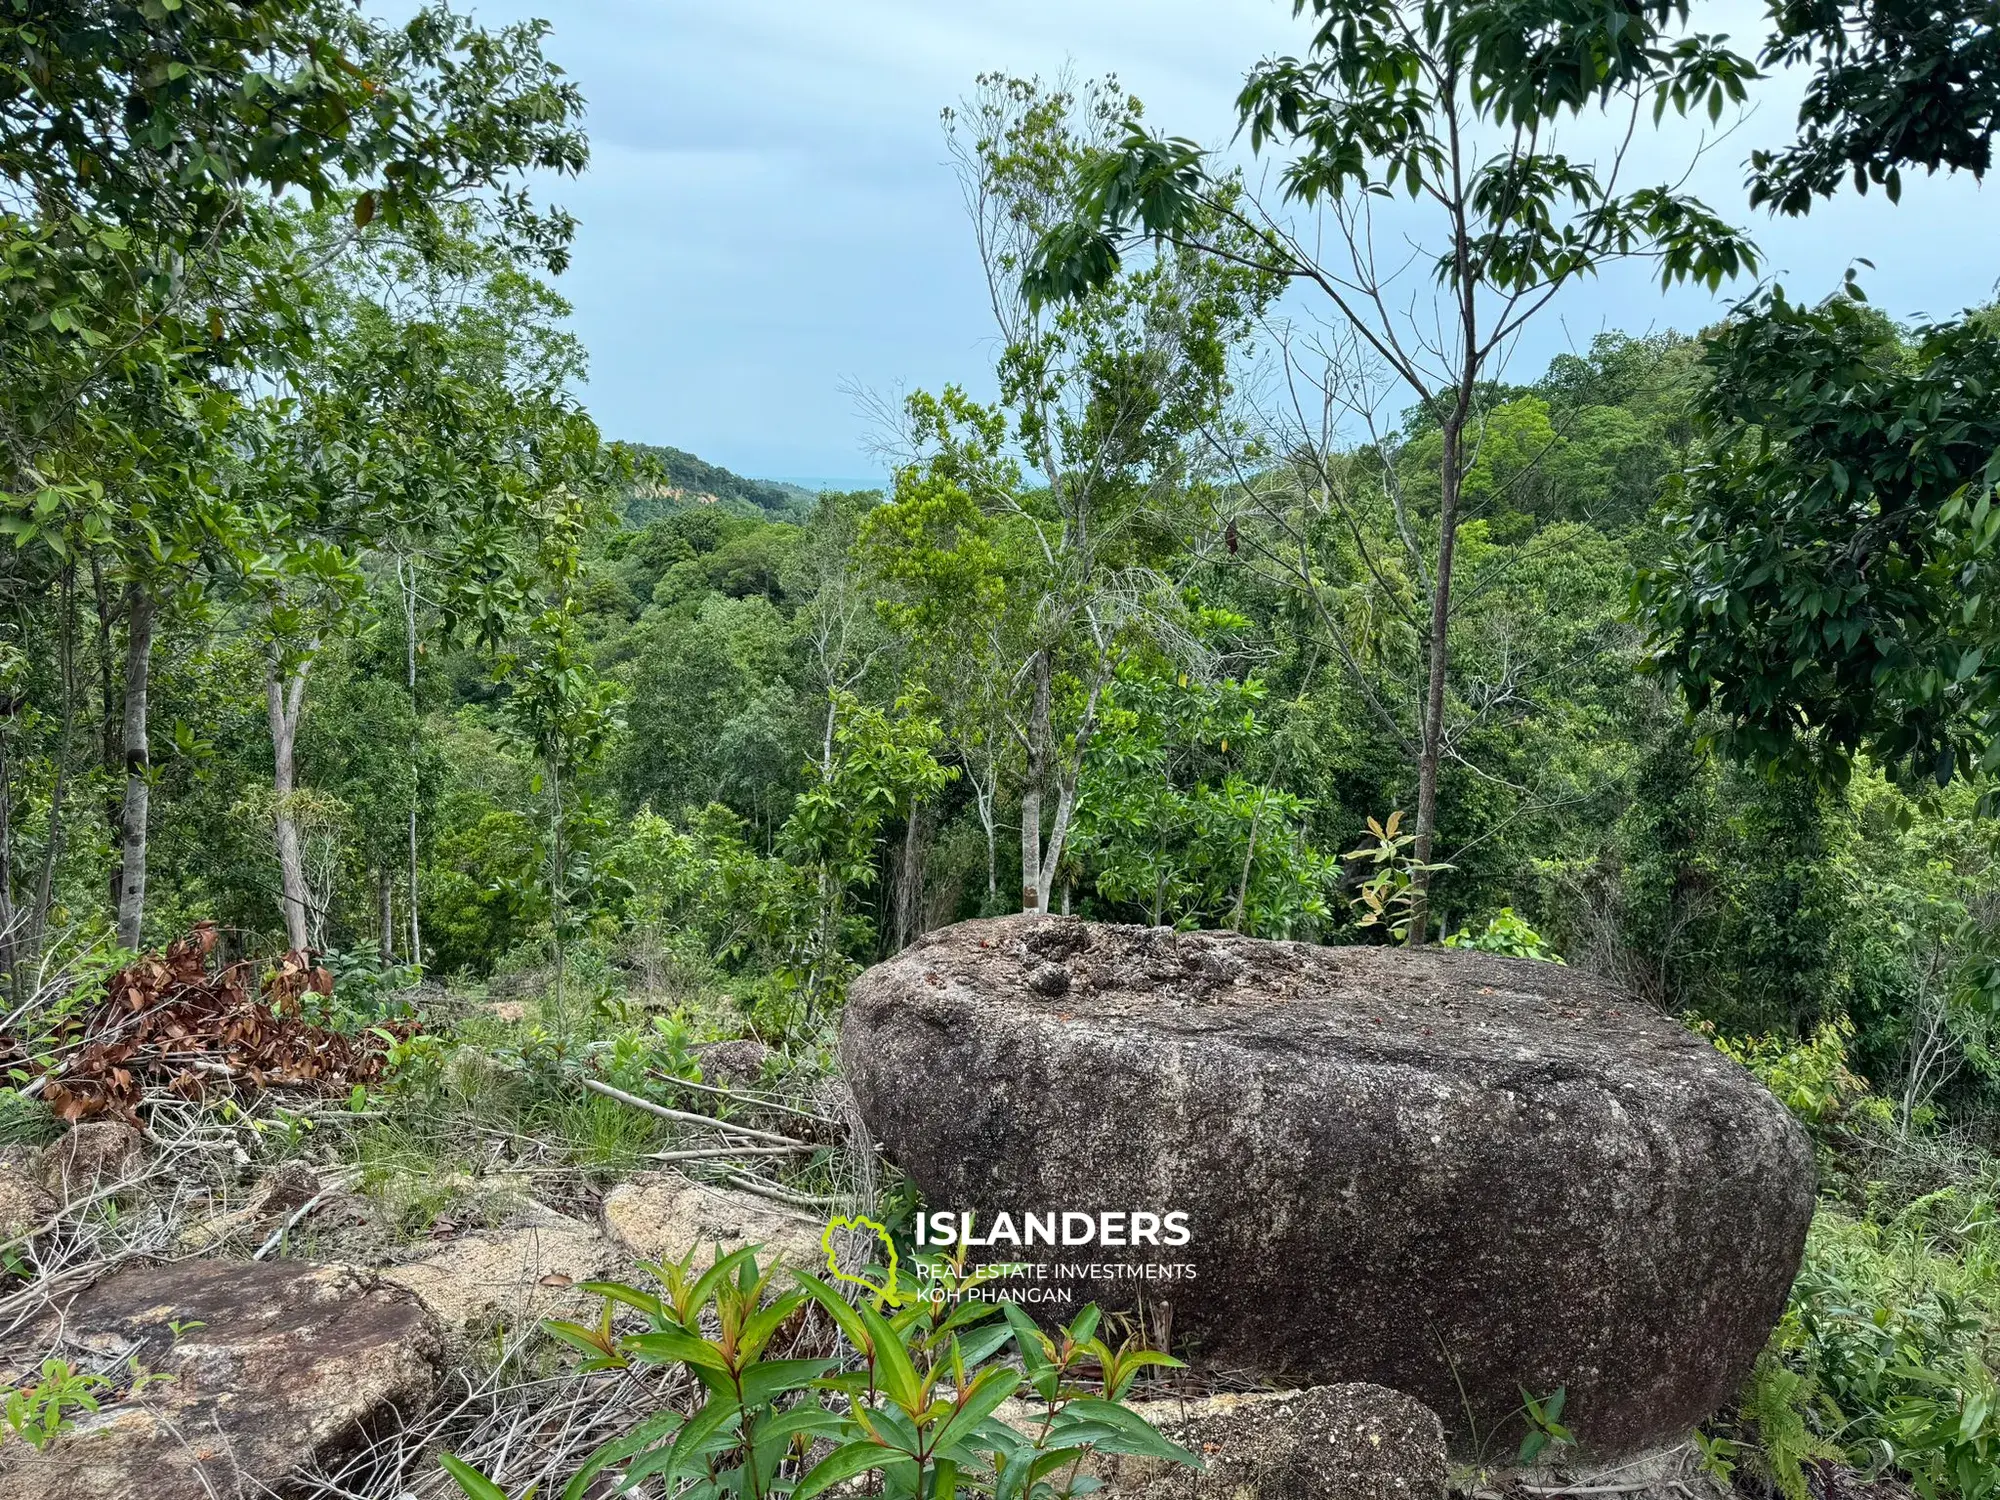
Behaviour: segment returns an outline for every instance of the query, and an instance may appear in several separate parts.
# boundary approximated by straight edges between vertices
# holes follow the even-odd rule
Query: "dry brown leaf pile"
[[[109,1114],[138,1124],[136,1106],[148,1090],[165,1089],[190,1100],[220,1091],[290,1086],[331,1094],[379,1080],[385,1063],[385,1042],[376,1034],[350,1036],[314,1023],[304,1015],[303,995],[331,996],[333,977],[302,953],[288,953],[269,967],[247,960],[215,965],[217,929],[204,922],[160,954],[147,955],[111,979],[103,1003],[72,1024],[76,1034],[44,1086],[44,1098],[59,1117],[71,1121]]]

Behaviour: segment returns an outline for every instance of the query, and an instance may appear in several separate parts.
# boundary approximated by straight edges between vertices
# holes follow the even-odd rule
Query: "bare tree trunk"
[[[111,846],[121,848],[123,837],[123,813],[119,785],[120,714],[115,685],[113,631],[116,611],[100,561],[94,554],[90,565],[97,620],[97,645],[99,688],[99,753],[104,785],[103,815]],[[114,865],[107,873],[106,895],[110,906],[115,911],[119,903],[122,870]]]
[[[1038,651],[1032,668],[1034,676],[1034,697],[1028,736],[1027,763],[1021,809],[1022,911],[1047,912],[1047,892],[1041,881],[1042,862],[1041,829],[1043,784],[1047,774],[1052,733],[1051,686],[1052,665],[1047,647]]]
[[[900,952],[922,935],[924,928],[924,878],[929,829],[924,803],[913,799],[908,817],[893,895],[893,922],[891,928],[891,952]]]
[[[1231,931],[1241,931],[1247,908],[1247,894],[1253,869],[1262,814],[1270,792],[1270,783],[1268,779],[1259,796],[1248,833],[1238,886],[1228,925]]]
[[[393,905],[393,881],[390,868],[383,864],[377,872],[378,926],[380,959],[385,966],[393,962],[395,957],[395,931]]]
[[[1075,809],[1084,753],[1091,733],[1102,683],[1094,685],[1071,743],[1071,762],[1066,774],[1052,776],[1061,763],[1055,752],[1051,702],[1053,667],[1052,652],[1046,647],[1037,655],[1035,667],[1035,696],[1028,743],[1029,768],[1022,809],[1023,909],[1048,913],[1068,831]],[[1041,826],[1044,789],[1051,780],[1055,782],[1056,802],[1045,843]]]
[[[987,893],[983,914],[993,914],[999,911],[997,880],[997,831],[995,811],[997,796],[997,757],[988,761],[988,774],[982,777],[968,763],[967,768],[971,780],[977,812],[981,822],[986,850]]]
[[[410,746],[410,771],[412,779],[412,794],[408,817],[408,864],[409,950],[411,962],[421,965],[423,958],[419,912],[418,814],[416,777],[421,734],[417,697],[416,571],[414,559],[399,559],[399,577],[407,561],[408,573],[405,587],[407,684],[412,714],[412,730]]]
[[[120,820],[121,857],[117,906],[117,935],[122,948],[136,949],[142,939],[147,878],[150,765],[148,730],[148,703],[151,652],[155,630],[157,602],[147,588],[136,580],[127,587],[127,640],[124,680],[123,725],[124,792]]]
[[[1040,910],[1049,911],[1058,871],[1074,809],[1079,770],[1067,777],[1058,789],[1058,798],[1037,883]]]
[[[312,947],[308,905],[310,900],[292,801],[296,789],[295,742],[308,668],[301,664],[288,684],[275,657],[267,668],[267,710],[274,754],[274,824],[281,879],[281,902],[289,949],[304,953]]]
[[[21,968],[22,945],[17,927],[20,916],[13,901],[11,760],[7,753],[10,735],[8,728],[0,728],[0,969],[11,981],[17,1006],[26,1000],[25,986]]]
[[[47,835],[42,864],[35,889],[23,951],[38,958],[45,942],[48,919],[53,904],[54,880],[64,841],[64,819],[69,766],[78,698],[75,673],[75,570],[72,564],[63,571],[61,593],[62,619],[58,639],[59,673],[62,695],[62,716],[51,793]]]
[[[558,1037],[566,1042],[570,1034],[569,1017],[566,1005],[566,956],[565,927],[566,859],[560,766],[554,755],[545,756],[545,779],[550,799],[550,885],[554,963],[553,998],[558,1021]]]
[[[1477,309],[1471,273],[1466,194],[1458,168],[1460,145],[1454,116],[1452,143],[1454,166],[1454,254],[1459,286],[1457,314],[1463,354],[1451,408],[1442,424],[1439,538],[1429,630],[1425,704],[1419,739],[1418,812],[1411,854],[1415,865],[1407,942],[1416,947],[1427,942],[1430,914],[1429,891],[1437,822],[1438,778],[1442,753],[1456,533],[1464,460],[1465,427],[1473,411],[1481,362],[1477,339]]]
[[[1461,432],[1454,422],[1445,431],[1439,546],[1429,630],[1425,703],[1419,743],[1417,815],[1413,846],[1412,900],[1407,942],[1411,946],[1420,946],[1428,939],[1430,870],[1437,826],[1439,768],[1442,749],[1446,678],[1449,665],[1448,637],[1459,483],[1457,472]]]

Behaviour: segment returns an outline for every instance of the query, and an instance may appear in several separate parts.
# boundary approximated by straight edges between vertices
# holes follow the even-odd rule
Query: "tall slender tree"
[[[1318,562],[1285,524],[1230,529],[1287,571],[1312,603],[1332,651],[1412,763],[1416,808],[1410,941],[1423,942],[1440,815],[1440,773],[1447,754],[1454,593],[1466,479],[1478,458],[1485,393],[1523,329],[1569,285],[1623,259],[1650,259],[1664,284],[1689,279],[1711,286],[1757,263],[1747,238],[1673,183],[1631,185],[1626,148],[1646,121],[1705,106],[1711,119],[1742,97],[1756,68],[1717,39],[1686,29],[1686,7],[1654,0],[1594,7],[1556,0],[1504,7],[1459,0],[1295,0],[1311,27],[1305,53],[1268,59],[1249,71],[1237,102],[1238,124],[1254,151],[1283,156],[1276,193],[1261,200],[1190,141],[1153,135],[1137,120],[1080,170],[1068,220],[1048,226],[1022,268],[1031,304],[1075,302],[1112,283],[1128,254],[1147,244],[1254,268],[1297,287],[1327,333],[1323,340],[1280,335],[1293,385],[1311,390],[1300,409],[1369,422],[1397,392],[1441,438],[1435,492],[1407,496],[1385,468],[1408,579],[1384,582],[1420,647],[1414,703],[1384,703],[1362,669],[1357,645],[1326,598]],[[1321,498],[1347,530],[1354,527],[1327,451],[1345,424],[1309,421],[1277,438],[1321,483]],[[1609,149],[1572,154],[1558,130],[1586,120]],[[1267,522],[1272,513],[1254,467],[1240,493]],[[1384,224],[1397,197],[1412,206]]]
[[[1136,102],[1110,82],[1080,87],[993,76],[946,121],[1001,341],[998,404],[986,407],[954,389],[907,403],[904,460],[892,513],[875,525],[878,539],[900,538],[917,548],[892,567],[915,599],[957,588],[959,567],[932,569],[918,554],[942,560],[935,524],[986,537],[1006,587],[987,591],[986,651],[1007,689],[999,718],[1013,744],[1020,808],[1021,908],[1047,912],[1073,818],[1082,758],[1096,726],[1099,700],[1132,633],[1185,643],[1178,584],[1158,567],[1176,533],[1168,517],[1206,469],[1205,430],[1226,419],[1235,359],[1274,284],[1258,270],[1174,247],[1094,284],[1062,308],[1027,295],[1020,279],[1040,236],[1052,229]],[[953,716],[968,726],[985,716]]]
[[[169,6],[16,6],[0,19],[0,65],[15,83],[0,103],[0,529],[63,566],[87,557],[100,600],[107,772],[123,779],[115,830],[120,850],[115,899],[120,940],[136,944],[143,934],[152,748],[147,724],[153,644],[181,598],[247,544],[240,512],[213,482],[232,457],[225,434],[260,370],[290,358],[302,333],[283,285],[297,273],[287,236],[287,192],[323,204],[346,193],[357,229],[378,221],[432,244],[446,203],[471,203],[518,252],[561,266],[572,227],[567,215],[538,210],[519,184],[527,170],[576,171],[585,160],[576,89],[542,58],[539,23],[487,32],[438,5],[397,27],[369,19],[354,4],[291,0],[249,7],[212,0]],[[122,671],[111,670],[111,650],[123,635]]]

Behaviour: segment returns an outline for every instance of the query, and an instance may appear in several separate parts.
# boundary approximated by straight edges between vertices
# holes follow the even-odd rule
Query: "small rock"
[[[517,1000],[502,1000],[488,1003],[485,1007],[488,1013],[503,1023],[516,1024],[525,1021],[528,1009],[526,1002]]]
[[[58,1205],[41,1181],[39,1152],[30,1147],[16,1146],[0,1150],[0,1240],[11,1240],[27,1234],[42,1224],[57,1211]]]
[[[184,1262],[122,1271],[78,1296],[41,1336],[102,1356],[97,1362],[136,1360],[139,1369],[175,1378],[149,1386],[141,1396],[80,1414],[76,1428],[41,1452],[10,1442],[0,1481],[0,1500],[199,1500],[280,1492],[305,1464],[336,1459],[424,1408],[437,1387],[443,1350],[435,1323],[408,1292],[374,1284],[350,1269],[287,1263]]]
[[[679,1261],[693,1248],[704,1263],[715,1245],[726,1255],[746,1244],[761,1244],[783,1264],[807,1270],[824,1265],[823,1222],[744,1192],[697,1183],[675,1172],[646,1173],[615,1186],[604,1198],[601,1209],[606,1232],[643,1260]]]
[[[621,1263],[619,1251],[593,1228],[547,1210],[516,1228],[473,1231],[444,1242],[420,1258],[380,1270],[380,1277],[415,1294],[451,1330],[481,1336],[498,1327],[519,1327],[548,1316],[571,1313],[589,1301],[580,1294],[566,1295],[575,1283],[603,1277]]]
[[[1347,1384],[1292,1391],[1218,1395],[1181,1401],[1136,1401],[1133,1408],[1171,1440],[1204,1457],[1204,1469],[1130,1456],[1109,1457],[1099,1466],[1106,1496],[1124,1500],[1412,1500],[1443,1500],[1447,1478],[1444,1436],[1438,1415],[1415,1399],[1378,1385]]]
[[[90,1193],[101,1183],[117,1182],[135,1174],[142,1160],[143,1142],[138,1130],[120,1120],[94,1120],[77,1124],[41,1154],[43,1185],[64,1205]]]
[[[317,1171],[305,1161],[294,1160],[277,1164],[261,1178],[253,1196],[261,1213],[291,1212],[301,1207],[320,1192],[323,1184]]]
[[[771,1055],[769,1048],[755,1039],[742,1038],[697,1045],[691,1049],[701,1069],[704,1080],[725,1087],[747,1087],[761,1082],[766,1061]]]
[[[1066,994],[1070,986],[1070,975],[1060,964],[1044,963],[1035,968],[1028,977],[1028,985],[1042,995],[1053,998]]]

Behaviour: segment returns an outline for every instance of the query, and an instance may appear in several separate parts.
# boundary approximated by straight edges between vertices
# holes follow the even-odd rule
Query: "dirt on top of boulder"
[[[1526,1063],[1543,1072],[1568,1060],[1591,1063],[1609,1047],[1634,1060],[1680,1059],[1697,1068],[1734,1071],[1711,1046],[1671,1021],[1563,965],[1441,948],[1329,947],[1242,937],[1238,934],[1094,923],[1066,917],[1023,915],[938,929],[855,981],[862,1004],[900,972],[918,968],[927,987],[949,991],[953,986],[1073,1025],[1144,1023],[1150,1031],[1196,1037],[1224,1031],[1261,1046],[1312,1055],[1333,1048],[1356,1060],[1456,1057],[1502,1068]]]

